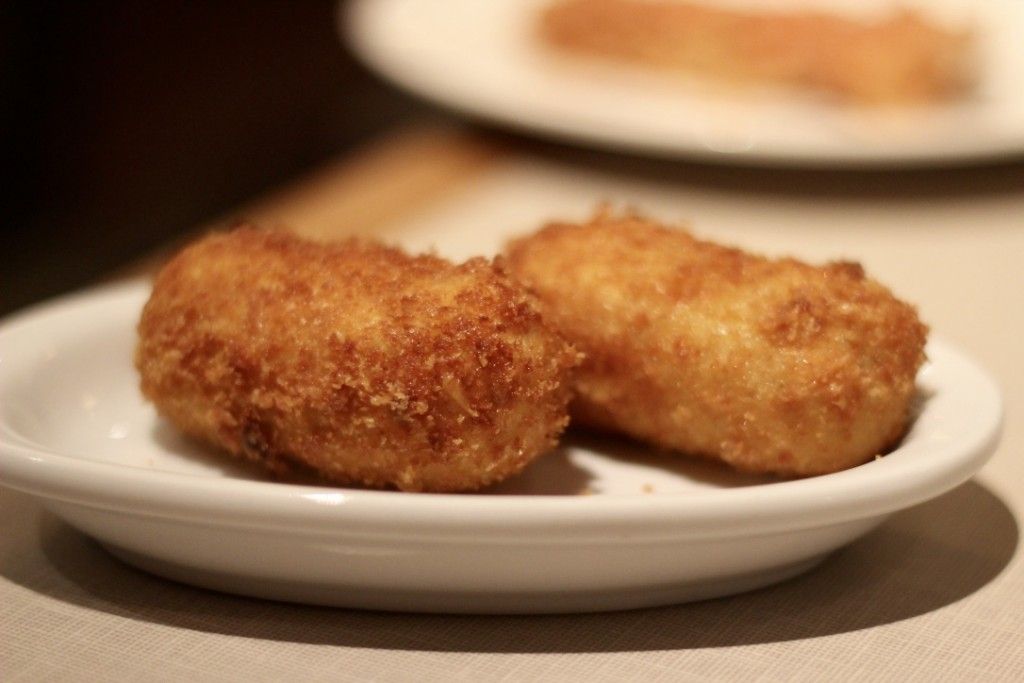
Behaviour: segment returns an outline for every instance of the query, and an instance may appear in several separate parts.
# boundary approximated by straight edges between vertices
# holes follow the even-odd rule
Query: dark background
[[[356,62],[339,41],[334,0],[191,2],[0,2],[0,108],[7,172],[2,184],[5,255],[0,271],[0,314],[89,282],[187,230],[424,111],[427,107],[383,84]]]

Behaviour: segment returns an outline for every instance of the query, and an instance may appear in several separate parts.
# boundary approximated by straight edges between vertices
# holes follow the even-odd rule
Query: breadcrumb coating
[[[551,5],[540,17],[539,32],[547,43],[565,50],[660,68],[688,72],[734,83],[773,83],[829,94],[839,99],[867,104],[941,101],[964,93],[976,79],[973,66],[973,37],[970,31],[945,29],[906,9],[872,21],[855,19],[822,12],[802,11],[781,12],[736,10],[697,3],[650,0],[564,0]]]
[[[162,414],[184,432],[265,467],[278,477],[311,470],[329,482],[416,491],[463,491],[477,489],[510,476],[552,447],[568,422],[569,374],[579,355],[543,322],[527,294],[495,265],[479,257],[457,266],[435,256],[410,256],[397,249],[363,241],[317,244],[280,232],[243,228],[205,237],[178,254],[160,273],[140,319],[136,359],[142,390]]]
[[[866,462],[896,442],[905,430],[927,333],[914,308],[894,297],[885,287],[866,277],[859,264],[842,262],[816,267],[791,259],[772,260],[701,240],[637,216],[602,213],[586,224],[552,223],[533,235],[513,241],[505,250],[510,271],[540,298],[543,313],[586,357],[575,378],[576,397],[571,407],[573,420],[596,428],[621,432],[664,448],[722,460],[740,470],[791,475],[812,475],[836,471]]]

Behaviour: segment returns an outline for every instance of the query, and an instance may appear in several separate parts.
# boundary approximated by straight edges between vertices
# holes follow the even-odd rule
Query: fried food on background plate
[[[178,254],[160,273],[139,324],[136,357],[143,392],[177,428],[237,456],[261,463],[279,477],[311,469],[329,482],[416,491],[460,491],[477,489],[512,475],[553,446],[568,421],[569,373],[579,355],[543,321],[525,292],[492,263],[478,258],[457,266],[435,256],[410,256],[397,249],[363,241],[317,244],[283,233],[244,228],[205,237]]]
[[[836,471],[866,462],[899,440],[905,429],[927,332],[911,306],[895,298],[885,287],[866,277],[860,265],[845,262],[816,267],[791,259],[772,260],[701,240],[638,216],[601,213],[585,224],[551,223],[533,235],[513,241],[505,250],[509,270],[538,296],[544,316],[586,356],[575,377],[573,420],[592,427],[624,433],[657,446],[721,460],[741,470],[789,475],[812,475]]]
[[[540,17],[539,34],[546,43],[569,52],[698,75],[736,84],[774,84],[823,93],[846,101],[866,104],[943,101],[965,93],[977,78],[973,63],[973,34],[967,30],[948,30],[907,9],[875,19],[846,17],[823,12],[746,10],[699,3],[658,0],[563,0],[548,7]]]

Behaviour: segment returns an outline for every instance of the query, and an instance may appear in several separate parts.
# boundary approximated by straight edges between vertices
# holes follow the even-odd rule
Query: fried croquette
[[[205,237],[173,258],[159,274],[138,326],[139,339],[135,357],[143,392],[163,416],[186,433],[262,465],[278,476],[314,471],[327,482],[416,491],[472,491],[516,473],[554,444],[568,422],[569,374],[579,355],[543,321],[525,291],[491,262],[478,258],[456,266],[436,256],[410,256],[395,248],[354,240],[331,244],[310,243],[284,233],[245,228]]]
[[[974,81],[971,31],[945,29],[906,9],[872,21],[812,11],[770,12],[717,7],[705,4],[656,0],[565,0],[549,7],[540,17],[540,35],[548,44],[571,52],[689,73],[735,83],[768,83],[825,93],[842,100],[863,103],[925,102],[943,100],[962,94]]]
[[[789,258],[773,260],[704,241],[638,216],[616,216],[605,212],[583,225],[555,223],[510,244],[505,251],[509,270],[538,296],[543,314],[586,356],[575,377],[576,396],[570,410],[575,423],[623,433],[661,447],[722,460],[738,470],[800,476],[829,473],[866,462],[896,442],[904,433],[927,332],[913,307],[895,298],[885,287],[866,277],[859,264],[840,262],[817,268]]]

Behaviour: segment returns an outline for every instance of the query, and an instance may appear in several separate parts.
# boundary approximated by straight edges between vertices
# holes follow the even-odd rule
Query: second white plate
[[[502,124],[556,138],[651,155],[764,165],[854,166],[952,164],[1024,154],[1024,91],[1019,84],[1024,68],[1024,2],[993,0],[984,3],[916,1],[930,12],[967,13],[979,29],[981,83],[977,93],[963,102],[895,111],[848,108],[786,95],[741,98],[714,93],[658,75],[556,58],[542,49],[533,35],[533,20],[544,0],[357,0],[342,14],[343,30],[354,51],[370,66],[396,84],[443,105]]]

